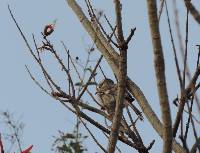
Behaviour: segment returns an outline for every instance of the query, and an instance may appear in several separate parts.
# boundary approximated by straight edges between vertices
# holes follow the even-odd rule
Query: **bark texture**
[[[149,21],[151,33],[153,47],[154,55],[154,65],[156,76],[157,86],[159,97],[160,104],[162,116],[163,126],[163,142],[164,140],[163,149],[163,153],[170,153],[172,150],[172,126],[170,109],[167,89],[165,75],[165,68],[164,59],[160,35],[158,18],[157,15],[157,9],[156,0],[147,0],[148,10]]]

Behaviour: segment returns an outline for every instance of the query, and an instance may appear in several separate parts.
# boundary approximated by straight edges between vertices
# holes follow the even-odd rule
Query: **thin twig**
[[[84,124],[84,122],[80,117],[80,119],[84,126],[91,136],[96,143],[101,149],[103,152],[107,153],[106,149],[104,149],[104,148],[98,141],[95,137],[87,126],[85,122]]]
[[[183,41],[180,28],[179,18],[178,11],[177,7],[176,0],[173,0],[173,8],[175,17],[175,21],[177,34],[179,45],[180,48],[179,48],[181,55],[182,62],[184,63],[184,50]],[[190,82],[191,78],[191,73],[187,62],[186,67],[186,72],[187,78]],[[199,99],[197,95],[195,95],[195,100],[199,113],[200,111],[200,103]]]
[[[191,120],[193,131],[194,136],[196,140],[197,143],[198,141],[198,138],[197,133],[194,123],[193,119],[191,119]],[[199,150],[200,153],[200,143],[198,143],[197,146],[197,147]],[[191,153],[194,153],[192,151],[194,147],[194,145],[191,150]]]
[[[192,96],[191,102],[191,106],[189,106],[188,102],[187,105],[189,114],[185,129],[184,140],[186,143],[188,134],[190,122],[192,117],[192,111],[194,99],[194,96]]]
[[[173,48],[174,58],[176,66],[177,73],[179,81],[180,87],[181,90],[182,88],[182,79],[180,69],[178,60],[177,55],[176,49],[173,36],[172,33],[171,25],[169,16],[167,2],[164,0],[161,2],[165,2],[166,13],[167,17],[168,25],[171,39],[171,43]]]
[[[46,74],[46,70],[44,68],[42,64],[42,61],[40,57],[40,53],[38,49],[38,46],[37,46],[35,38],[33,34],[32,35],[33,39],[36,51],[37,51],[38,56],[38,60],[36,59],[35,59],[37,63],[38,63],[42,70],[42,72],[44,76],[47,83],[51,90],[51,92],[54,92],[54,90]]]
[[[111,39],[112,38],[108,36],[110,35],[107,34],[99,20],[99,18],[98,20],[95,14],[91,3],[90,0],[85,0],[86,5],[87,3],[88,10],[90,15],[92,15],[91,18],[94,18],[97,23],[105,36],[107,37],[108,41],[112,43],[117,47],[119,46]],[[114,30],[112,29],[112,31],[116,31]]]
[[[196,45],[198,48],[198,54],[196,67],[198,67],[200,58],[200,45]]]
[[[143,143],[142,139],[138,131],[135,126],[135,123],[132,118],[130,111],[128,107],[126,107],[127,112],[131,122],[131,127],[133,127],[133,129],[135,132],[137,136],[137,137],[141,142],[142,143]]]
[[[51,96],[51,92],[50,94],[38,81],[34,78],[29,69],[27,65],[25,65],[25,67],[28,73],[31,78],[39,88],[43,91],[48,95]]]
[[[127,46],[128,46],[128,45],[134,34],[136,30],[136,28],[132,29],[131,30],[131,31],[128,37],[125,42]]]
[[[200,74],[200,65],[199,65],[194,74],[191,81],[190,82],[187,87],[184,91],[184,94],[180,93],[183,95],[181,95],[179,108],[176,116],[175,122],[173,128],[173,135],[175,138],[176,134],[176,133],[178,129],[181,117],[183,113],[185,104],[191,96],[192,94],[190,93],[193,93],[196,82]]]
[[[173,128],[173,137],[176,137],[176,135],[179,125],[181,116],[183,112],[186,100],[187,100],[186,97],[185,82],[186,69],[187,65],[186,66],[187,62],[187,56],[188,46],[187,48],[188,44],[188,24],[189,24],[188,20],[189,16],[189,12],[187,8],[186,26],[186,31],[185,46],[184,61],[183,79],[182,82],[181,97],[181,99],[179,109],[177,113],[177,114]]]
[[[45,39],[47,43],[51,49],[51,53],[52,52],[59,63],[61,67],[64,71],[66,74],[71,85],[73,98],[75,98],[76,95],[75,90],[75,89],[72,78],[70,74],[68,69],[66,67],[57,53],[53,46],[52,44],[51,46],[51,44],[47,39],[46,37]]]
[[[163,10],[165,3],[166,5],[165,0],[161,0],[160,7],[160,9],[158,13],[158,21],[160,22],[161,17]]]
[[[192,147],[191,151],[189,152],[192,153],[196,153],[197,147],[200,147],[199,143],[200,145],[200,136],[196,141]]]
[[[84,89],[83,87],[82,91],[77,98],[77,100],[81,100],[80,99],[86,90],[90,82],[94,76],[95,73],[97,68],[99,65],[103,57],[103,55],[101,55],[101,56],[97,62],[97,63],[94,68],[88,80],[84,86]]]
[[[104,17],[107,23],[112,31],[116,31],[115,30],[117,27],[117,25],[113,28],[112,24],[110,22],[105,14],[104,13]],[[115,39],[118,40],[116,33],[114,32]],[[120,47],[116,44],[114,45],[118,48]]]
[[[186,29],[184,30],[186,30],[185,45],[184,61],[184,65],[183,76],[183,84],[182,82],[183,86],[183,90],[185,87],[185,82],[186,68],[187,61],[188,47],[188,36],[189,22],[189,11],[187,8],[186,22]]]

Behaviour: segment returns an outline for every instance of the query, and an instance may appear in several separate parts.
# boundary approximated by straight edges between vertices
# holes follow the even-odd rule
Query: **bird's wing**
[[[132,96],[128,91],[127,88],[125,94],[125,99],[131,103],[132,102],[135,100]]]
[[[128,91],[127,88],[125,94],[125,99],[129,102],[131,103],[132,102],[135,100],[132,96]],[[118,88],[116,84],[111,88],[111,89],[110,93],[116,96],[117,96],[117,92]]]

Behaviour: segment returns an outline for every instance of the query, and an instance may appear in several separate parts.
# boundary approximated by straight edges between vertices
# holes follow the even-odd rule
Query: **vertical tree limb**
[[[148,10],[149,21],[151,33],[153,47],[154,53],[154,64],[156,76],[159,98],[161,109],[163,124],[163,142],[164,140],[163,149],[163,153],[170,153],[172,150],[172,124],[171,119],[170,108],[168,99],[168,95],[165,77],[165,69],[163,53],[160,35],[158,19],[157,14],[157,9],[156,0],[147,0]]]
[[[118,82],[119,80],[118,87],[117,100],[116,104],[115,113],[113,119],[113,121],[110,135],[109,140],[108,149],[108,153],[114,153],[118,137],[119,129],[123,113],[123,107],[124,97],[126,88],[126,84],[127,66],[127,47],[122,47],[125,43],[124,37],[123,34],[122,26],[121,7],[120,0],[116,0],[114,1],[115,5],[116,21],[117,28],[117,32],[118,42],[120,52],[119,63],[119,71]]]

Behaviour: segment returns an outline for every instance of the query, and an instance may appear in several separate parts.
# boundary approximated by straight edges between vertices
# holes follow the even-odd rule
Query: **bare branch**
[[[51,94],[38,82],[31,73],[27,65],[25,65],[27,71],[32,80],[33,80],[38,87],[48,95],[51,96]]]
[[[179,16],[177,7],[176,0],[173,0],[173,9],[175,17],[175,21],[177,34],[179,44],[179,48],[181,55],[182,63],[184,63],[184,50],[183,41],[181,33],[180,25],[179,20]],[[191,79],[191,73],[187,62],[186,64],[186,75],[188,80],[190,81]],[[197,105],[198,109],[199,113],[200,111],[200,104],[199,99],[197,95],[195,95],[195,101]]]
[[[85,122],[84,124],[84,121],[81,119],[80,119],[86,129],[92,137],[93,139],[96,143],[101,149],[102,150],[106,153],[107,153],[106,149],[100,144],[90,130],[87,126]]]
[[[114,3],[115,3],[115,7],[116,19],[117,30],[118,44],[120,48],[119,67],[119,72],[118,81],[119,81],[118,85],[118,89],[116,105],[115,112],[113,119],[111,131],[109,139],[108,149],[108,153],[114,153],[118,137],[118,134],[122,117],[123,113],[123,105],[126,88],[126,84],[127,68],[127,47],[121,46],[123,45],[127,45],[125,42],[123,34],[122,25],[121,8],[121,4],[119,0],[115,0]]]
[[[194,74],[192,79],[188,85],[184,92],[185,93],[181,95],[180,102],[179,110],[178,110],[175,121],[173,128],[173,134],[175,138],[175,136],[177,131],[181,118],[184,108],[184,106],[187,101],[188,100],[195,89],[195,85],[198,78],[200,74],[200,65],[199,65]]]
[[[178,77],[180,86],[180,89],[182,89],[182,80],[179,64],[177,54],[175,45],[174,40],[172,33],[171,25],[169,15],[167,3],[165,0],[161,1],[164,2],[165,2],[166,13],[167,17],[168,24],[171,40],[171,41],[173,49],[175,63]]]
[[[191,153],[196,153],[197,147],[199,146],[200,148],[200,137],[199,137],[193,146],[190,152]]]
[[[196,21],[196,22],[200,24],[200,15],[198,11],[197,11],[195,7],[191,2],[191,0],[184,0],[185,4],[185,5],[193,17]]]
[[[163,138],[164,142],[163,149],[163,153],[171,153],[172,149],[172,124],[170,110],[169,102],[168,98],[168,94],[166,85],[165,74],[165,67],[163,53],[161,41],[161,38],[159,30],[159,24],[158,22],[156,0],[149,0],[147,1],[148,9],[148,13],[152,39],[154,54],[154,64],[156,75],[157,85],[160,103],[162,115],[163,125]]]
[[[128,44],[132,38],[136,30],[136,28],[132,29],[131,30],[130,35],[128,37],[125,42],[126,42],[127,47],[128,45]]]
[[[165,0],[161,0],[160,7],[158,14],[158,21],[160,22],[161,17],[165,3]]]
[[[82,90],[82,91],[78,97],[77,100],[80,100],[81,97],[87,89],[88,86],[90,82],[94,76],[95,73],[97,68],[98,68],[99,65],[103,57],[102,54],[98,61],[93,70],[87,82]]]
[[[115,74],[118,76],[118,64],[113,61],[113,60],[118,61],[118,56],[112,57],[110,57],[110,54],[108,54],[106,49],[100,41],[97,36],[95,32],[95,31],[86,17],[78,4],[73,0],[66,0],[68,4],[73,10],[88,33],[95,43],[100,52],[101,51],[111,67]],[[135,97],[138,102],[138,103],[142,109],[142,110],[147,118],[150,122],[154,128],[162,138],[163,136],[163,131],[162,133],[163,126],[158,118],[152,109],[149,103],[143,93],[137,85],[127,77],[127,82],[128,88],[131,94]],[[173,150],[176,152],[180,153],[184,153],[185,151],[174,139],[173,144]],[[112,54],[113,56],[115,55],[113,54]]]

